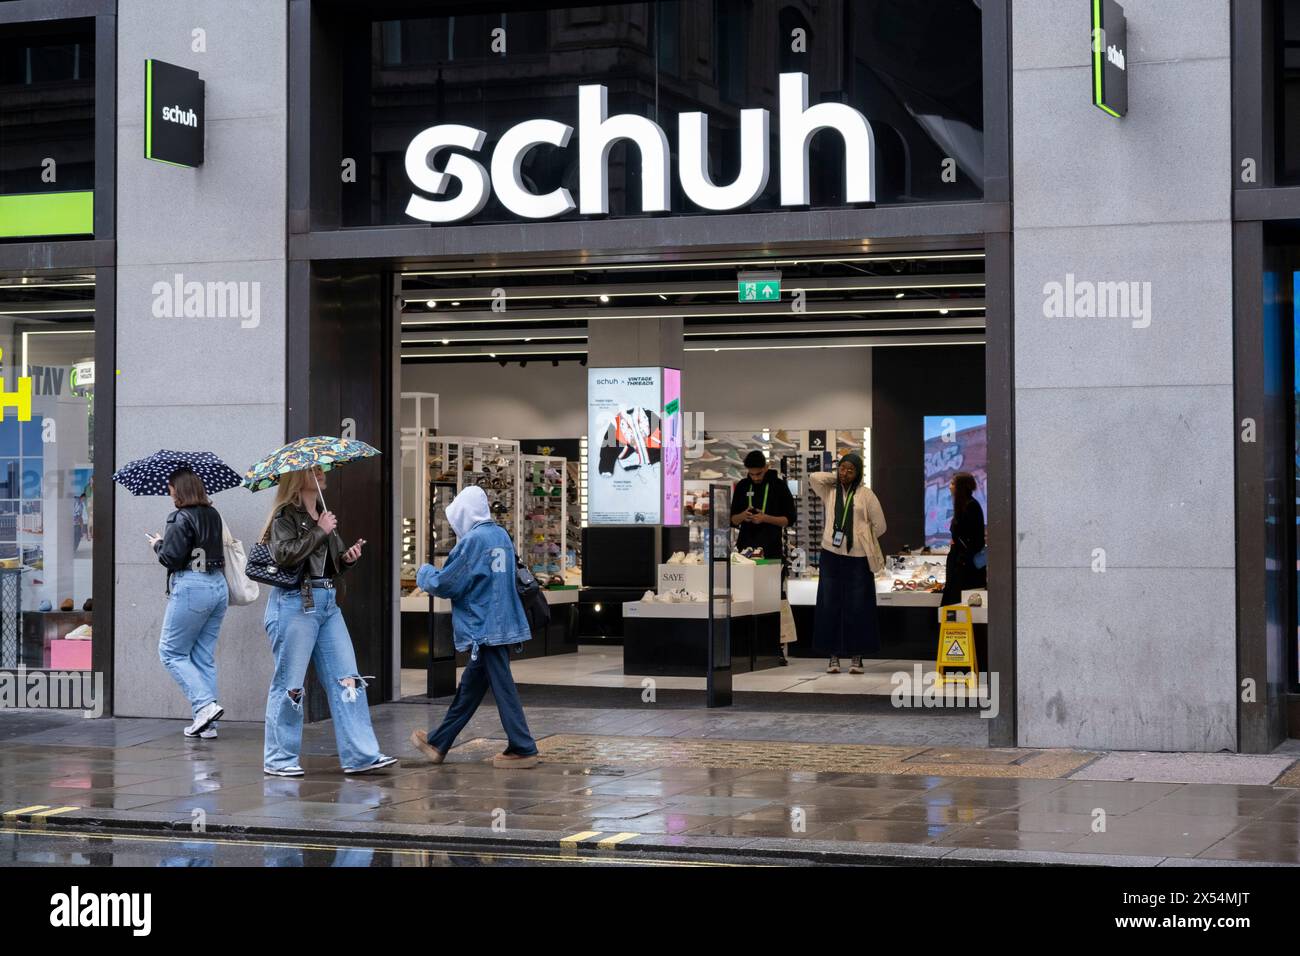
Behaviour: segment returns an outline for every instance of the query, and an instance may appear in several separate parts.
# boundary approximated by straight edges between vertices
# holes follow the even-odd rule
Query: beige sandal
[[[441,764],[445,758],[444,754],[428,743],[426,733],[418,729],[412,731],[409,740],[412,746],[421,752],[432,764]]]
[[[501,753],[494,756],[493,760],[494,766],[499,769],[530,769],[536,767],[540,759],[538,754],[528,755],[521,755],[505,753]]]

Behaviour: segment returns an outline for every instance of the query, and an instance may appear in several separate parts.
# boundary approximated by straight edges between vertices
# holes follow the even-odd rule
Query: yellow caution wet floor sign
[[[951,683],[963,683],[971,690],[976,690],[978,669],[975,650],[971,608],[966,605],[951,605],[940,608],[941,621],[936,669],[941,687]],[[965,671],[959,674],[950,676],[948,670]]]

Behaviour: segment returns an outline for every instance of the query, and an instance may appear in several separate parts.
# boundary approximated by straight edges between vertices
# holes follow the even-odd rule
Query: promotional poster
[[[662,369],[650,368],[588,369],[588,437],[589,441],[588,520],[592,525],[660,524],[663,502],[663,429],[661,409]]]

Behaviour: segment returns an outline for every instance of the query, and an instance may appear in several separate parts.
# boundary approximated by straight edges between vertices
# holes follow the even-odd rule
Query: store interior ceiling
[[[0,277],[0,322],[6,329],[23,328],[33,335],[64,334],[92,329],[95,311],[95,280],[93,275],[79,274]],[[27,355],[17,355],[17,361],[11,365],[7,356],[0,355],[0,368],[8,377],[14,366],[27,375]],[[28,335],[23,334],[21,351],[25,352]],[[43,323],[58,323],[58,329],[52,329]]]
[[[57,276],[26,276],[0,277],[0,316],[32,318],[48,321],[84,321],[94,315],[95,280],[93,275],[70,274]]]
[[[907,345],[984,344],[985,335],[985,284],[983,251],[814,253],[765,258],[723,257],[699,261],[631,261],[574,265],[462,266],[408,270],[399,274],[403,363],[496,362],[501,365],[531,361],[586,362],[588,329],[592,322],[624,318],[682,317],[685,351],[738,351],[764,349],[868,348]],[[739,279],[780,273],[780,300],[771,302],[739,302]],[[795,292],[802,291],[802,309],[796,308]]]

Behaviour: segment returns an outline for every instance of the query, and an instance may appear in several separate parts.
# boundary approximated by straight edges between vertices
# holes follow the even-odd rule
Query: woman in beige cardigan
[[[877,619],[874,574],[885,564],[878,538],[886,531],[886,522],[879,501],[869,487],[862,483],[863,465],[861,457],[851,452],[841,459],[836,473],[814,473],[809,480],[825,508],[826,522],[821,545],[820,574],[815,615],[814,649],[829,656],[827,673],[840,673],[840,657],[851,656],[850,674],[863,674],[862,655],[879,650],[879,628]]]

